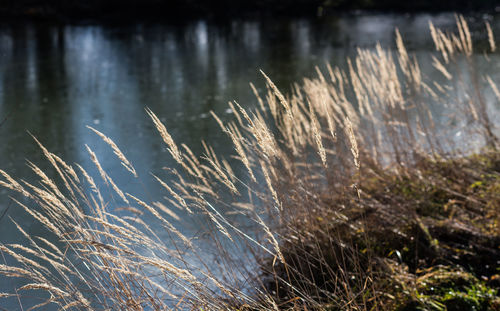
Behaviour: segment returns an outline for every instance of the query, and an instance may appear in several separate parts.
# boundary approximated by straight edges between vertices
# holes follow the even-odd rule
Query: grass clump
[[[79,164],[68,164],[38,143],[59,179],[51,179],[34,164],[28,163],[40,180],[37,184],[15,179],[2,170],[0,184],[24,198],[15,202],[48,230],[50,239],[31,235],[18,226],[28,245],[0,245],[0,250],[15,263],[0,265],[0,273],[27,281],[16,293],[1,293],[1,297],[19,297],[24,290],[45,290],[51,297],[43,303],[65,310],[154,310],[177,309],[220,310],[401,310],[469,308],[479,310],[497,307],[500,233],[499,226],[499,162],[498,139],[488,104],[482,92],[486,86],[498,94],[494,81],[477,73],[471,36],[465,19],[458,16],[456,33],[430,27],[437,51],[433,57],[434,70],[441,72],[446,82],[428,81],[416,58],[407,52],[401,35],[396,31],[397,53],[378,46],[371,50],[358,50],[356,57],[347,61],[348,71],[328,66],[326,72],[295,85],[290,95],[284,95],[263,72],[268,92],[258,93],[259,109],[246,110],[237,103],[229,103],[235,119],[225,123],[213,113],[213,117],[234,147],[234,158],[242,163],[237,169],[203,142],[204,154],[197,157],[186,144],[178,144],[152,110],[147,111],[175,163],[160,176],[152,176],[165,191],[165,198],[149,198],[143,193],[126,193],[101,165],[97,154],[86,146],[98,174],[92,176]],[[91,129],[105,141],[136,183],[144,179],[113,141],[96,129]],[[202,234],[188,234],[179,230],[180,215],[188,215]],[[476,144],[456,147],[457,132]],[[249,231],[232,216],[236,214],[254,225]],[[442,115],[443,107],[452,109],[454,115]],[[444,118],[449,124],[437,123]]]

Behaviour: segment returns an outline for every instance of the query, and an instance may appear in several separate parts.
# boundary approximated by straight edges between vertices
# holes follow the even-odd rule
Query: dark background
[[[357,10],[404,11],[408,12],[433,11],[491,11],[500,6],[500,0],[367,0],[1,0],[0,5],[0,16],[4,18],[43,19],[62,21],[103,20],[111,21],[115,20],[148,19],[156,20],[167,19],[174,20],[203,17],[208,18],[232,18],[242,16],[290,15],[290,16],[321,15],[337,12]]]

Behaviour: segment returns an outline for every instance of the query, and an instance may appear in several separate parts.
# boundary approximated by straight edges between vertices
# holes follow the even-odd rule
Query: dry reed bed
[[[0,274],[30,280],[15,293],[1,293],[0,297],[21,296],[24,290],[42,290],[50,293],[50,298],[38,306],[52,304],[63,310],[155,310],[178,309],[218,310],[237,309],[385,309],[395,306],[395,286],[417,286],[406,278],[409,264],[382,260],[372,244],[371,236],[377,227],[395,231],[410,223],[427,237],[431,235],[426,222],[400,200],[390,203],[391,193],[381,197],[373,189],[380,184],[420,178],[423,186],[437,180],[424,180],[421,175],[422,163],[433,160],[448,161],[470,151],[453,145],[454,132],[463,131],[463,136],[496,151],[498,142],[483,92],[486,84],[500,101],[500,93],[494,81],[476,71],[472,40],[466,21],[459,15],[456,32],[446,32],[429,25],[436,48],[432,64],[446,82],[428,81],[416,58],[406,51],[401,34],[396,30],[397,53],[378,46],[371,50],[358,50],[356,57],[348,60],[348,71],[329,66],[328,71],[294,86],[290,95],[284,95],[266,74],[267,92],[261,95],[252,85],[259,103],[259,109],[249,111],[235,102],[229,104],[235,116],[234,121],[225,123],[212,113],[215,120],[234,145],[235,156],[246,170],[246,178],[237,177],[232,166],[204,142],[204,156],[198,157],[184,144],[178,145],[153,111],[147,111],[178,167],[170,169],[168,177],[153,176],[165,190],[167,198],[146,202],[140,194],[125,193],[102,166],[90,146],[85,146],[100,175],[92,176],[79,164],[68,164],[35,140],[59,177],[53,181],[33,163],[29,163],[40,183],[32,184],[1,171],[0,185],[34,202],[35,209],[15,199],[19,206],[47,228],[59,243],[28,234],[18,225],[19,232],[27,239],[26,245],[0,245],[1,252],[15,259],[17,265],[0,265]],[[221,257],[217,268],[208,262],[195,236],[185,236],[173,225],[182,213],[205,215],[210,239],[204,239]],[[89,128],[107,143],[132,178],[143,178],[111,138],[93,128]],[[256,232],[246,232],[223,213],[223,209],[244,215],[258,226]],[[436,124],[432,106],[455,112],[445,118],[464,121],[455,127]],[[246,270],[240,263],[240,254],[250,254],[243,261],[255,263],[265,258],[261,273]],[[491,27],[486,24],[491,53],[496,50]],[[117,213],[113,207],[124,205],[128,214]],[[220,192],[228,192],[232,197],[222,196]]]

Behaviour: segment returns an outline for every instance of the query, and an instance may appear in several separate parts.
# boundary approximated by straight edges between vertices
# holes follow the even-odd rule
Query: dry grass
[[[241,161],[248,178],[238,178],[229,164],[204,143],[205,154],[197,158],[186,145],[178,146],[159,119],[151,110],[147,111],[173,158],[183,171],[171,169],[168,177],[153,176],[165,190],[166,200],[158,198],[148,202],[139,194],[124,193],[103,168],[93,150],[87,148],[102,180],[98,182],[77,164],[77,170],[38,144],[61,180],[51,180],[33,164],[29,164],[41,182],[35,186],[1,171],[0,185],[34,202],[36,209],[17,202],[53,234],[58,243],[30,235],[18,228],[28,241],[27,246],[1,244],[0,251],[18,261],[16,266],[0,265],[0,274],[31,280],[16,293],[0,294],[0,298],[35,289],[51,293],[47,302],[63,310],[154,310],[179,309],[220,310],[276,310],[281,309],[384,310],[396,307],[405,290],[411,298],[417,286],[408,269],[420,269],[418,260],[397,261],[385,258],[377,247],[377,234],[393,232],[397,238],[419,229],[430,245],[425,251],[439,251],[440,246],[434,244],[428,221],[410,204],[405,205],[401,180],[414,180],[422,186],[453,194],[453,200],[474,203],[454,204],[457,214],[469,209],[479,209],[481,213],[498,207],[498,196],[484,199],[452,188],[445,180],[451,173],[422,176],[422,170],[434,163],[446,163],[482,145],[497,151],[498,141],[482,91],[487,82],[497,95],[498,89],[489,76],[483,81],[474,65],[474,51],[468,25],[462,17],[457,17],[457,33],[448,33],[429,25],[435,45],[434,66],[450,83],[441,85],[427,80],[416,58],[406,51],[401,35],[396,31],[397,53],[378,46],[373,50],[360,50],[348,63],[348,71],[328,66],[326,75],[319,71],[316,79],[306,79],[287,96],[280,92],[268,76],[262,73],[268,85],[267,94],[261,94],[252,86],[259,100],[259,109],[250,112],[236,103],[229,104],[237,120],[225,124],[213,113],[215,120],[234,145],[235,157]],[[185,212],[204,217],[203,230],[209,238],[184,235],[174,224],[179,214]],[[462,128],[435,124],[432,106],[443,105],[456,113],[451,118],[468,121]],[[111,139],[95,129],[89,128],[105,141],[133,178],[143,178]],[[244,215],[258,229],[246,233],[221,210]],[[451,138],[459,129],[467,139],[479,142],[469,150],[456,147]],[[213,262],[206,258],[206,247],[215,250],[218,260]],[[491,27],[486,24],[491,51],[496,49]],[[494,213],[489,212],[490,230],[497,230]],[[390,192],[380,194],[381,184]],[[477,175],[465,175],[468,183]],[[409,225],[409,232],[397,231]],[[231,192],[230,197],[218,193]],[[485,174],[492,167],[484,166]]]

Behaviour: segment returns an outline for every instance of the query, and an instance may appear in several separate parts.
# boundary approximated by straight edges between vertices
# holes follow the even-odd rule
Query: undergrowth
[[[358,303],[360,308],[388,310],[498,310],[500,301],[500,250],[499,217],[500,155],[499,151],[483,150],[482,153],[449,160],[437,160],[423,159],[403,174],[398,174],[367,168],[359,182],[360,197],[351,191],[343,197],[323,202],[326,207],[308,215],[294,225],[293,235],[284,239],[283,250],[286,262],[298,270],[297,274],[290,277],[294,286],[308,292],[316,291],[318,295],[316,299],[323,302],[317,309],[342,310],[350,306],[336,304],[333,299],[320,291],[331,293],[340,290],[332,276],[343,278],[350,287],[349,291],[359,292]],[[281,281],[269,283],[270,289],[277,288],[278,296],[285,302],[294,296]],[[286,266],[269,263],[267,274],[279,272],[286,279]],[[288,308],[303,308],[294,301],[289,301]],[[340,222],[336,213],[339,209],[345,217]]]

